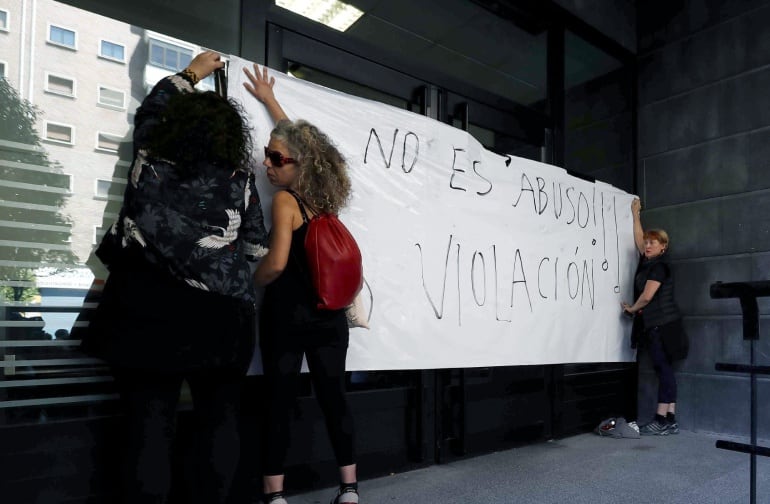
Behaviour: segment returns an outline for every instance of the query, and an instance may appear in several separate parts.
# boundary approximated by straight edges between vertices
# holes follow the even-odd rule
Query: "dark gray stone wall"
[[[679,388],[678,415],[682,428],[739,435],[749,434],[749,382],[746,375],[714,371],[715,362],[749,363],[749,343],[742,340],[741,310],[737,300],[711,300],[708,287],[714,282],[770,280],[770,0],[655,0],[637,3],[639,80],[638,85],[638,189],[644,208],[642,219],[645,227],[664,227],[672,237],[670,250],[676,282],[676,294],[691,341],[690,357],[676,366]],[[655,411],[657,383],[648,359],[643,354],[640,369],[639,417],[646,421]],[[766,376],[759,381],[759,436],[770,439],[770,380]],[[770,365],[770,329],[764,328],[755,348],[758,364]],[[764,325],[770,320],[770,297],[759,302]]]

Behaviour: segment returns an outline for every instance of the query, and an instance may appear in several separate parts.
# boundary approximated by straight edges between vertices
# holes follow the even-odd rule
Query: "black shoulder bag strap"
[[[290,250],[290,254],[293,258],[306,282],[311,292],[315,293],[315,290],[309,270],[305,267],[294,252]],[[309,224],[310,220],[306,211],[304,203],[297,193],[290,189],[286,189],[296,200],[303,218],[303,223]]]
[[[294,197],[298,204],[301,214],[303,218],[303,222],[308,223],[310,220],[306,211],[305,206],[302,200],[297,193],[290,189],[286,190]]]

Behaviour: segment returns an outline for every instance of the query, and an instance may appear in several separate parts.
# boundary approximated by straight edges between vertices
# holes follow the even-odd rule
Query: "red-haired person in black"
[[[666,256],[669,246],[669,236],[663,229],[644,230],[641,223],[641,204],[639,199],[634,199],[631,205],[635,243],[641,255],[634,282],[635,301],[632,305],[622,302],[622,309],[629,314],[641,317],[643,330],[637,338],[639,347],[649,352],[659,382],[658,391],[658,402],[655,417],[648,423],[640,427],[640,434],[645,435],[661,435],[678,434],[679,427],[675,414],[677,395],[677,385],[672,362],[686,357],[688,350],[688,341],[682,325],[681,315],[674,299],[674,278]]]

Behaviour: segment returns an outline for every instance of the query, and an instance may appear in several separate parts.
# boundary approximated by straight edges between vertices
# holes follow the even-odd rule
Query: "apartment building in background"
[[[35,107],[34,133],[19,137],[15,124],[0,125],[0,323],[0,423],[12,406],[29,405],[26,414],[46,418],[46,404],[90,404],[110,397],[97,391],[108,379],[102,364],[75,351],[78,341],[69,336],[73,328],[88,323],[76,320],[95,275],[102,278],[106,273],[92,253],[104,233],[117,217],[132,157],[132,126],[135,110],[155,82],[186,67],[201,47],[50,0],[0,0],[0,78],[12,87],[16,97],[0,107],[22,110],[29,105]],[[43,380],[54,380],[61,385],[56,390],[31,392]],[[206,80],[198,88],[213,87]]]
[[[132,157],[131,136],[134,111],[153,84],[163,76],[183,69],[202,48],[51,0],[0,0],[0,74],[17,90],[20,97],[39,108],[37,130],[51,161],[59,165],[68,182],[66,203],[61,213],[71,221],[70,247],[80,263],[85,263],[104,229],[116,216],[125,186],[126,174]]]

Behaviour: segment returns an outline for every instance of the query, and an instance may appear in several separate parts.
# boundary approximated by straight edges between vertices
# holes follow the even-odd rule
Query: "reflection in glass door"
[[[537,161],[546,162],[551,159],[546,140],[547,134],[547,121],[544,115],[512,104],[508,110],[488,106],[477,101],[452,93],[448,93],[446,122],[453,126],[467,131],[490,151],[503,155],[507,154]]]
[[[565,58],[564,64],[565,80],[565,168],[573,172],[594,178],[628,191],[633,191],[634,156],[633,77],[632,68],[617,58],[570,31],[566,31],[564,40]]]

